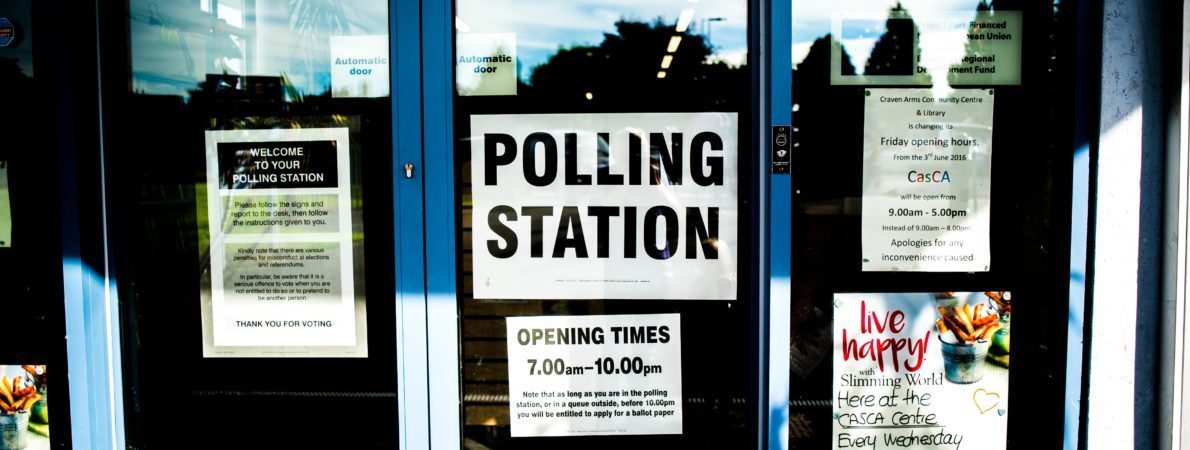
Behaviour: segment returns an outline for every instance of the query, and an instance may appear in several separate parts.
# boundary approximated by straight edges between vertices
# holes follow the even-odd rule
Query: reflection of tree
[[[914,73],[914,59],[918,57],[920,51],[917,40],[918,29],[909,12],[898,2],[889,12],[889,16],[885,23],[885,30],[874,46],[870,56],[865,65],[864,75],[914,75],[920,78],[920,84],[932,84],[929,75],[925,73],[919,74]]]
[[[822,89],[831,84],[830,64],[832,47],[838,47],[840,54],[840,75],[848,76],[857,73],[845,48],[829,34],[815,40],[803,61],[795,66],[793,73],[792,97],[794,105],[806,100],[808,96],[823,96],[827,93]]]
[[[830,34],[815,40],[804,60],[792,72],[793,125],[795,146],[792,163],[793,189],[792,247],[799,250],[793,254],[792,278],[802,281],[794,284],[790,316],[791,400],[820,399],[822,391],[830,392],[831,360],[831,295],[837,286],[851,286],[837,280],[853,260],[854,254],[844,250],[852,248],[859,235],[858,216],[848,214],[848,204],[858,197],[862,180],[862,152],[864,87],[831,84],[831,56],[833,48],[838,48],[840,76],[855,75],[856,71],[846,50]],[[792,408],[791,419],[798,421],[802,429],[830,429],[830,410]],[[830,433],[812,433],[794,434],[798,446],[809,448],[830,447]]]
[[[14,58],[0,57],[0,86],[3,86],[5,90],[17,94],[30,91],[32,87],[32,78],[25,74],[19,64],[18,60]]]
[[[831,53],[833,47],[839,47],[840,75],[855,75],[855,70],[845,49],[830,34],[815,40],[804,59],[793,71],[791,93],[796,109],[793,114],[793,125],[796,129],[795,140],[798,146],[797,151],[804,158],[839,157],[833,150],[843,148],[838,144],[840,127],[855,120],[862,122],[862,110],[856,115],[854,105],[846,104],[839,99],[845,88],[833,88],[831,82]],[[808,183],[815,186],[833,186],[838,183]],[[806,176],[816,176],[810,172]]]
[[[815,40],[803,61],[795,67],[792,78],[793,121],[795,147],[793,166],[799,206],[814,205],[841,208],[845,198],[857,196],[862,177],[861,164],[862,153],[855,150],[862,147],[863,123],[863,89],[852,86],[832,86],[831,81],[831,59],[832,47],[842,47],[830,34]],[[829,323],[815,319],[814,304],[804,301],[794,304],[796,310],[791,327],[795,336],[812,343],[823,325],[829,330]],[[835,267],[842,253],[821,250],[833,247],[829,241],[839,235],[829,233],[823,237],[819,245],[801,244],[819,259],[819,264],[803,266],[805,271],[822,270],[827,267]],[[839,48],[842,75],[855,75],[855,70],[845,48]],[[829,221],[839,217],[827,215],[805,222],[805,226],[825,220]],[[840,225],[831,221],[823,228],[834,231]],[[802,299],[816,297],[810,293],[800,293]],[[819,284],[798,287],[809,289]]]
[[[685,33],[669,67],[665,72],[665,78],[658,78],[661,62],[673,33],[673,27],[660,22],[646,23],[621,20],[615,24],[616,33],[605,33],[603,42],[594,46],[579,46],[561,49],[548,60],[533,70],[529,85],[519,85],[519,101],[524,104],[585,110],[635,111],[640,110],[674,110],[715,107],[722,110],[730,110],[748,100],[739,98],[739,92],[747,96],[748,79],[745,71],[730,67],[724,63],[708,63],[707,58],[713,53],[703,36]]]
[[[833,36],[828,34],[815,40],[804,60],[793,70],[791,93],[795,110],[792,114],[792,125],[794,129],[795,154],[800,158],[794,164],[803,167],[826,168],[841,158],[851,157],[841,151],[849,146],[841,145],[840,140],[852,135],[843,132],[845,128],[861,124],[863,120],[862,106],[857,110],[856,105],[842,100],[855,88],[833,87],[831,80],[831,60],[832,48],[838,48],[840,65],[840,75],[855,75],[856,71],[846,50]],[[813,187],[803,192],[804,198],[837,198],[842,196],[844,186],[839,177],[829,171],[812,169],[801,172],[799,168],[795,168],[805,185]]]
[[[967,57],[974,57],[990,55],[995,53],[995,45],[990,43],[984,39],[971,39],[972,35],[983,34],[972,27],[968,30],[964,56]],[[976,8],[976,15],[971,24],[978,23],[986,23],[994,19],[994,12],[991,11],[991,7],[985,0],[981,0]],[[948,83],[953,85],[959,82],[962,75],[953,72],[948,74]],[[962,61],[958,61],[951,65],[952,70],[966,65]]]

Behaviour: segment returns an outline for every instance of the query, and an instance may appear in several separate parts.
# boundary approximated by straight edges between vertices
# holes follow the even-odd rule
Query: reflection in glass
[[[956,4],[937,5],[926,2],[895,2],[873,1],[866,7],[841,10],[810,3],[793,7],[793,60],[796,70],[829,70],[832,85],[895,85],[936,86],[939,93],[953,86],[990,85],[1020,85],[1021,11],[995,7],[985,0]],[[821,39],[833,40],[835,45],[820,48],[831,53],[829,69],[818,69],[812,65],[802,68],[803,63],[815,61],[811,53]]]
[[[210,83],[212,79],[254,75],[272,77],[284,90],[286,100],[298,101],[301,97],[327,95],[332,89],[331,37],[388,35],[387,3],[364,1],[341,2],[332,0],[203,0],[198,2],[178,0],[133,0],[130,4],[130,34],[132,61],[132,90],[137,93],[187,96],[199,83]],[[244,80],[228,81],[230,88]]]
[[[651,28],[659,34],[665,34],[665,53],[675,53],[683,36],[698,36],[706,41],[706,46],[710,51],[698,63],[722,62],[731,67],[739,67],[747,62],[747,18],[744,2],[724,1],[690,2],[686,1],[610,4],[606,1],[588,0],[534,4],[529,8],[512,0],[459,0],[455,31],[459,33],[516,33],[519,77],[522,82],[529,83],[535,70],[566,51],[594,46],[622,32],[623,24],[634,24]],[[661,54],[647,64],[655,74],[661,62]],[[715,32],[715,42],[710,41],[712,26]],[[640,61],[639,68],[644,70],[646,62]]]
[[[956,2],[907,1],[893,0],[867,0],[856,2],[848,2],[844,9],[837,2],[813,0],[815,1],[795,1],[792,10],[792,35],[793,61],[795,65],[804,61],[815,41],[830,34],[832,29],[832,18],[844,11],[888,12],[893,10],[914,12],[925,11],[974,11],[981,0],[964,0]],[[868,20],[864,23],[854,22],[849,26],[844,28],[840,38],[842,44],[852,56],[852,64],[859,67],[865,66],[876,40],[884,31],[884,21],[880,20],[874,23]]]

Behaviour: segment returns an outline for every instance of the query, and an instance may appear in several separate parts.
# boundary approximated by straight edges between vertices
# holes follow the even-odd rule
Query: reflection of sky
[[[740,65],[746,57],[747,41],[747,2],[742,0],[665,0],[654,2],[640,2],[636,0],[577,0],[529,3],[515,0],[458,0],[458,30],[482,33],[516,33],[520,75],[523,80],[527,80],[534,67],[543,63],[560,48],[584,45],[597,45],[602,42],[604,33],[615,33],[614,23],[621,19],[652,22],[660,18],[663,23],[674,25],[684,9],[695,11],[688,32],[705,35],[709,24],[711,41],[715,53],[711,59]],[[707,18],[722,17],[723,21],[705,22]]]
[[[330,89],[330,65],[329,40],[331,35],[388,35],[387,2],[377,0],[332,2],[281,0],[260,0],[253,2],[238,0],[131,0],[130,5],[130,33],[134,90],[138,92],[184,96],[209,74],[230,73],[244,75],[286,76],[294,86],[308,95],[322,94]],[[346,23],[346,29],[337,30],[324,25],[305,35],[290,25],[298,21],[321,23]],[[308,5],[298,13],[297,3]],[[216,17],[224,23],[216,24]]]
[[[841,21],[841,33],[840,40],[850,56],[852,66],[856,68],[857,72],[862,72],[876,42],[884,32],[884,26],[885,20],[847,19]]]
[[[29,76],[33,75],[32,40],[32,32],[30,6],[30,0],[0,0],[0,17],[5,17],[21,26],[21,41],[15,46],[0,48],[0,57],[15,58],[23,73]]]
[[[330,88],[329,30],[303,37],[291,27],[292,0],[259,0],[251,3],[240,0],[132,0],[129,5],[134,89],[143,93],[185,95],[210,73],[277,76],[284,73],[295,86],[308,94],[320,94]],[[544,62],[560,48],[601,43],[605,33],[615,33],[614,23],[621,19],[651,22],[659,19],[672,26],[685,9],[694,11],[688,32],[706,36],[708,28],[715,53],[710,59],[739,65],[747,56],[747,16],[745,0],[666,0],[644,4],[633,0],[579,0],[560,2],[525,2],[510,0],[459,0],[459,20],[473,33],[517,33],[519,73],[526,80],[534,67]],[[387,34],[388,19],[387,2],[375,0],[338,2],[350,29],[335,34],[358,35]],[[230,36],[212,31],[215,17],[224,19]],[[713,17],[723,21],[708,22]]]
[[[840,7],[838,0],[792,0],[792,55],[794,64],[800,63],[805,57],[813,41],[830,33],[832,13],[887,11],[897,4],[898,0],[853,0],[846,2],[846,7]],[[980,0],[900,0],[901,5],[907,9],[910,15],[917,11],[974,11]],[[862,69],[876,36],[855,36],[849,46],[846,29],[844,31],[843,43],[857,69]],[[882,24],[874,28],[882,32],[883,28]]]

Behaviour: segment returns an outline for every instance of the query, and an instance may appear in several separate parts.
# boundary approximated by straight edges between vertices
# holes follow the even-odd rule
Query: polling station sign
[[[471,117],[472,238],[475,299],[612,299],[735,300],[736,294],[738,163],[738,122],[736,113],[635,113],[623,114],[475,115]]]

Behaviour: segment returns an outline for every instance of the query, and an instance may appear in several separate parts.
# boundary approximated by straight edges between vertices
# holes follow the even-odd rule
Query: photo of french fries
[[[1011,315],[1011,294],[1005,291],[987,291],[983,293],[994,303],[996,308],[1005,319]]]
[[[0,365],[0,450],[50,450],[46,368],[46,365]]]
[[[959,344],[973,344],[977,342],[990,340],[993,335],[1001,326],[999,313],[985,311],[985,304],[981,303],[973,307],[969,304],[959,305],[951,307],[937,307],[940,317],[935,324],[939,333],[944,334],[952,332]]]
[[[41,397],[37,392],[37,387],[30,383],[26,382],[24,377],[15,377],[10,380],[6,375],[0,378],[0,409],[3,413],[12,414],[28,412]]]
[[[23,365],[22,368],[31,377],[35,380],[35,383],[39,385],[44,384],[45,379],[46,375],[46,365]]]

